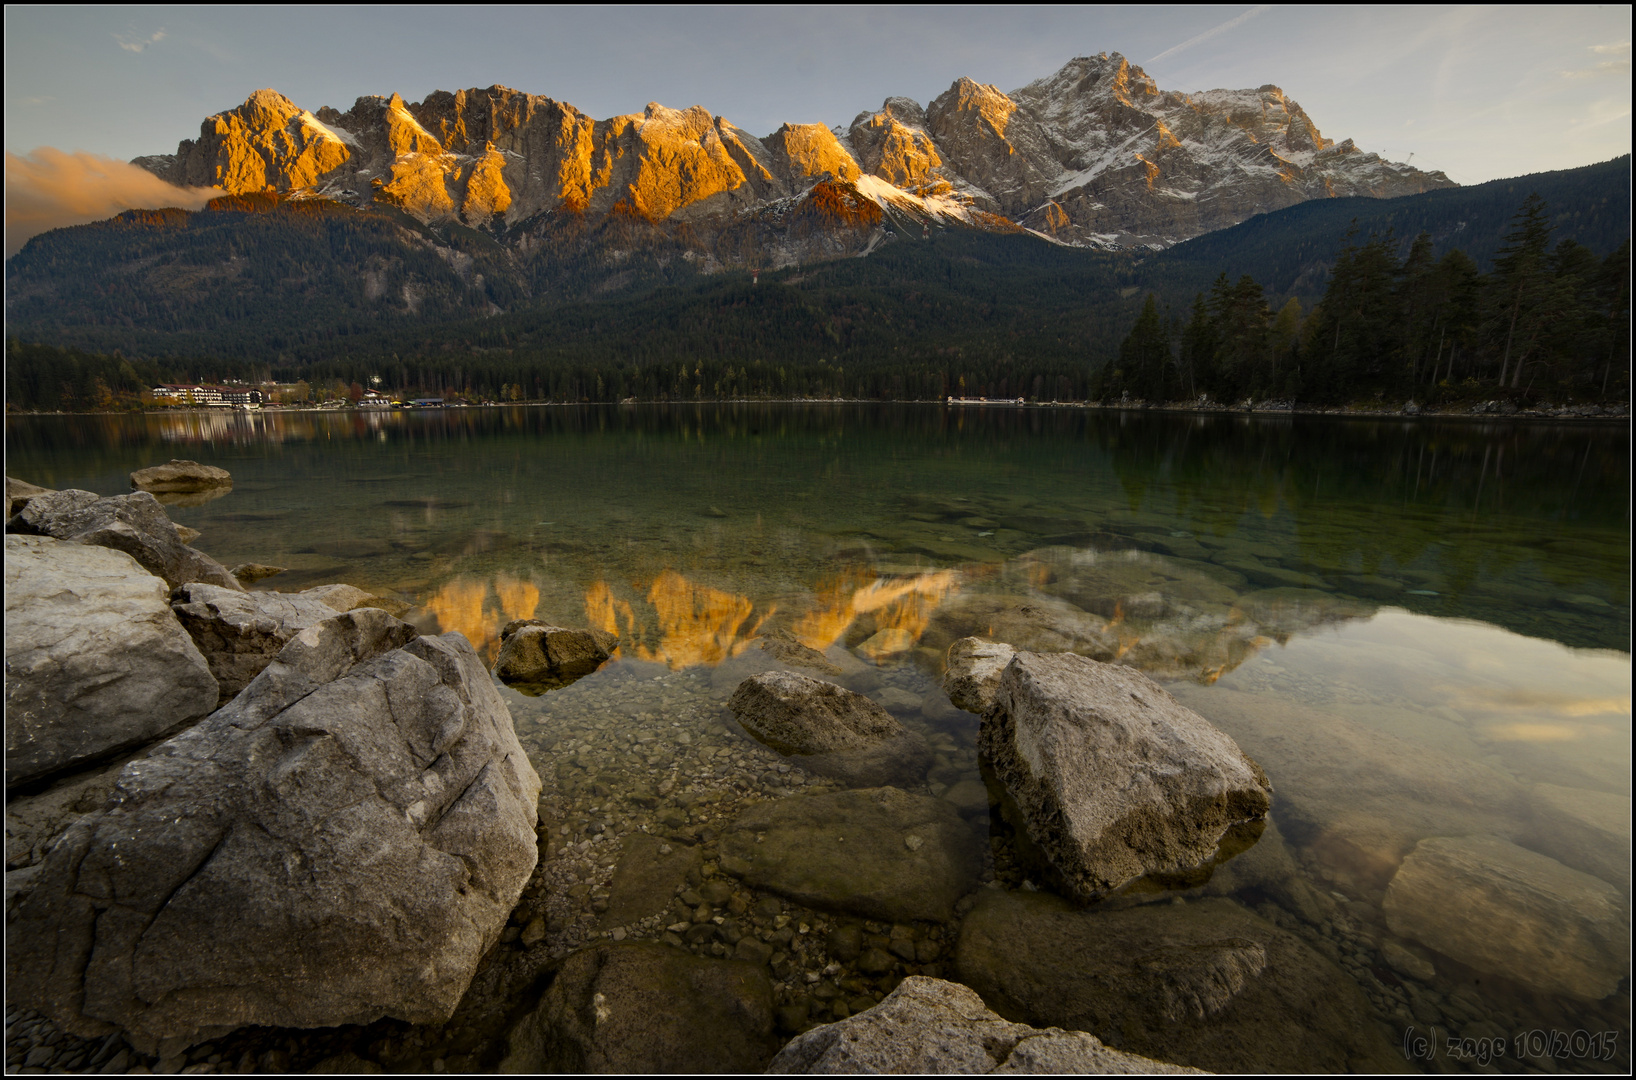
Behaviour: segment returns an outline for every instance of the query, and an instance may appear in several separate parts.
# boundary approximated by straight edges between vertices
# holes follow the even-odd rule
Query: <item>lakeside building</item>
[[[165,384],[151,388],[154,399],[179,404],[188,404],[215,407],[260,407],[264,400],[262,391],[252,388],[202,384]]]

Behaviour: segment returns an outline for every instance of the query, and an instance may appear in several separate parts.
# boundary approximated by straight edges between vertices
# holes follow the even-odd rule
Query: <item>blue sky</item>
[[[43,146],[121,158],[172,151],[211,113],[236,106],[254,89],[273,86],[306,108],[347,107],[360,95],[398,92],[414,102],[432,90],[502,85],[567,101],[598,118],[639,110],[650,100],[678,107],[702,104],[756,135],[768,134],[784,121],[841,124],[893,94],[929,101],[962,74],[1008,91],[1054,71],[1073,56],[1116,50],[1144,67],[1163,89],[1192,90],[1279,85],[1308,111],[1325,135],[1420,166],[1442,169],[1462,183],[1587,164],[1630,152],[1630,7],[1262,7],[903,8],[881,7],[680,8],[246,7],[7,7],[6,12],[6,150],[23,155]]]

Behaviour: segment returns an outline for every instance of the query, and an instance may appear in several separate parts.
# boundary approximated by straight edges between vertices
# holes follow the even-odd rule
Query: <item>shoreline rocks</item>
[[[608,660],[618,641],[617,637],[600,630],[574,630],[546,624],[537,620],[516,620],[502,628],[500,650],[492,672],[513,689],[534,695],[565,686],[595,671]]]
[[[957,983],[924,976],[908,976],[881,1004],[841,1021],[821,1026],[790,1040],[767,1069],[768,1074],[984,1074],[991,1073],[1082,1074],[1181,1074],[1201,1071],[1114,1050],[1089,1033],[1052,1028],[1042,1029],[1008,1021],[988,1008],[974,991]]]
[[[781,754],[797,759],[804,766],[853,786],[871,787],[913,782],[923,778],[931,764],[931,754],[920,738],[904,728],[884,707],[864,695],[829,682],[786,670],[763,671],[743,681],[728,701],[728,707],[751,736]]]
[[[207,555],[187,546],[155,497],[147,492],[105,498],[84,490],[70,489],[34,496],[7,524],[7,533],[45,536],[124,551],[151,573],[163,579],[173,588],[196,581],[242,592],[244,587],[223,567]]]
[[[981,725],[980,745],[1026,818],[1029,835],[1039,844],[1071,893],[1082,901],[1094,900],[1146,874],[1176,874],[1210,862],[1229,827],[1266,815],[1272,789],[1263,771],[1228,736],[1182,705],[1141,672],[1071,654],[1045,655],[1021,651],[1004,667]],[[997,662],[986,642],[952,648],[947,686],[977,685],[978,666]]]
[[[121,1029],[146,1053],[167,1038],[195,1041],[248,1025],[323,1027],[395,1017],[417,1023],[439,1023],[451,1017],[482,956],[497,940],[539,856],[534,833],[540,782],[517,741],[504,703],[468,642],[456,633],[428,639],[375,608],[337,615],[300,632],[230,705],[124,768],[104,809],[78,819],[42,862],[35,886],[8,927],[8,986],[14,1002],[38,1009],[68,1031],[91,1037]]]
[[[169,609],[167,586],[123,552],[44,537],[7,535],[5,564],[6,608],[6,780],[7,788],[158,739],[210,713],[217,705],[218,688],[206,659]]]
[[[293,637],[308,627],[333,617],[337,610],[317,598],[303,594],[249,593],[195,582],[174,590],[170,607],[206,659],[219,687],[221,704],[232,699],[266,668]]]

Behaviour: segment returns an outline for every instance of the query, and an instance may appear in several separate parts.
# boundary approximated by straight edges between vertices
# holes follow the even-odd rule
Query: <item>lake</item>
[[[983,961],[956,922],[893,925],[787,900],[748,908],[706,896],[725,876],[719,842],[740,815],[764,803],[835,792],[839,785],[749,738],[725,704],[740,680],[774,663],[761,642],[792,639],[826,655],[837,682],[874,697],[929,746],[933,765],[914,791],[953,802],[981,848],[978,914],[1013,902],[1024,952],[1053,948],[1026,927],[1100,918],[1215,919],[1227,903],[1298,941],[1311,971],[1340,972],[1355,1031],[1306,1033],[1307,1045],[1199,1051],[1198,1066],[1274,1071],[1376,1065],[1386,1045],[1401,1067],[1421,1070],[1624,1071],[1630,1068],[1628,929],[1631,741],[1629,435],[1625,424],[1537,424],[996,407],[734,404],[492,408],[388,412],[184,413],[144,416],[7,417],[7,474],[46,487],[125,493],[130,470],[178,457],[223,466],[235,476],[230,495],[168,510],[222,564],[265,563],[288,568],[255,588],[288,591],[340,580],[402,602],[424,632],[458,630],[493,661],[503,624],[522,617],[619,634],[616,659],[574,685],[536,697],[503,690],[542,781],[554,838],[517,923],[557,956],[594,940],[660,938],[707,955],[737,955],[744,936],[766,942],[785,1032],[867,1008],[907,972],[957,976]],[[1039,651],[1073,650],[1137,667],[1227,733],[1266,770],[1274,788],[1272,821],[1254,845],[1203,881],[1142,881],[1090,912],[1058,912],[1044,871],[975,750],[979,718],[951,706],[939,683],[949,643],[973,633]],[[622,921],[621,858],[643,832],[700,852],[703,864],[676,871],[689,903]],[[1122,1049],[1160,1055],[1178,1036],[1137,1024],[1094,1033]],[[852,933],[892,965],[870,972],[844,944]],[[1251,1025],[1268,1018],[1211,1007],[1194,1022]]]

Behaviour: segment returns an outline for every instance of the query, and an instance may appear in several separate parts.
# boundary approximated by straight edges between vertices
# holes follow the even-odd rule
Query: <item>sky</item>
[[[786,122],[843,125],[893,95],[929,102],[962,75],[1010,91],[1052,73],[1075,56],[1117,51],[1146,70],[1164,91],[1279,86],[1305,109],[1325,136],[1472,183],[1594,163],[1631,152],[1631,8],[1627,6],[1536,7],[1137,6],[1095,7],[553,7],[9,6],[5,8],[5,129],[8,255],[20,216],[49,213],[57,201],[88,221],[99,191],[112,193],[114,212],[151,196],[116,163],[144,154],[171,153],[211,114],[235,107],[257,88],[272,87],[311,111],[328,104],[346,110],[358,96],[397,92],[413,103],[432,91],[501,85],[562,100],[599,119],[639,111],[651,100],[677,108],[700,104],[758,136]]]

